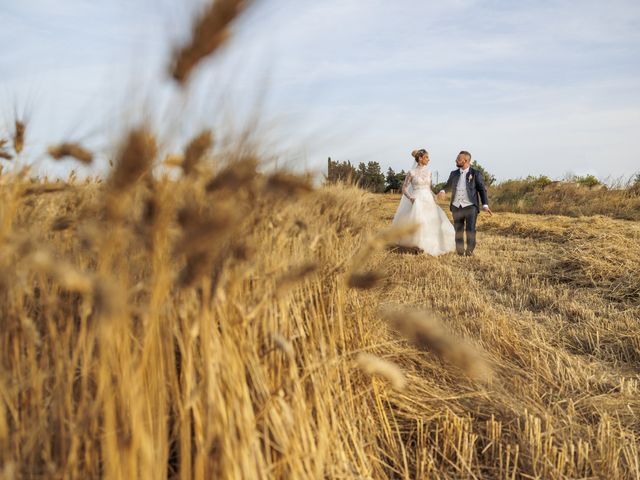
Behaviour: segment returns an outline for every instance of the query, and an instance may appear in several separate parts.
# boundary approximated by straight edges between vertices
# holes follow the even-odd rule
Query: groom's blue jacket
[[[488,200],[487,193],[482,173],[478,170],[473,168],[470,168],[466,175],[465,185],[466,185],[469,198],[478,211],[480,210],[480,205],[488,205]],[[461,174],[459,168],[450,173],[449,179],[443,189],[447,192],[450,191],[455,192]],[[455,195],[452,193],[450,207],[452,208]],[[478,196],[480,198],[481,204],[478,200]]]

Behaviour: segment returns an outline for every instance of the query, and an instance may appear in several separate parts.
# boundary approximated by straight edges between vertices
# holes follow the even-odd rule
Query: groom
[[[454,221],[456,249],[458,255],[472,256],[475,247],[476,225],[476,220],[480,210],[478,196],[482,202],[482,208],[492,216],[492,213],[488,206],[487,193],[482,173],[478,170],[470,167],[471,155],[468,151],[462,151],[457,155],[456,165],[459,169],[452,171],[445,186],[438,194],[441,199],[446,191],[452,191],[452,195],[450,207]],[[467,248],[464,248],[464,234],[466,230]]]

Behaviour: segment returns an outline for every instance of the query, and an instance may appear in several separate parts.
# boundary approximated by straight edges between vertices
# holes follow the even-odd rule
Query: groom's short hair
[[[459,155],[463,155],[467,156],[470,161],[472,157],[471,155],[468,151],[464,151],[464,150],[459,152]]]

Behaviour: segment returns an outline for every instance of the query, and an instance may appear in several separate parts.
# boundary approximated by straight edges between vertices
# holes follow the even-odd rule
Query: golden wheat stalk
[[[394,329],[417,347],[423,350],[430,351],[442,360],[456,366],[471,378],[479,380],[491,380],[492,372],[487,362],[482,357],[477,350],[466,342],[454,336],[448,332],[434,314],[410,311],[405,309],[394,310],[390,308],[383,313]]]
[[[219,190],[234,190],[238,188],[247,188],[256,176],[258,163],[254,157],[247,157],[240,160],[236,160],[217,173],[217,175],[206,184],[205,191],[209,193]]]
[[[48,147],[48,152],[51,157],[56,160],[60,160],[67,157],[73,158],[85,164],[91,164],[93,160],[93,154],[88,150],[77,143],[70,143],[67,142],[52,146]]]
[[[350,288],[367,289],[375,288],[384,277],[381,272],[373,271],[369,271],[361,273],[354,272],[350,274],[347,281],[347,284]]]
[[[286,172],[277,172],[268,176],[265,188],[267,192],[286,195],[287,196],[303,194],[312,192],[314,190],[309,177],[304,177]]]
[[[180,210],[178,214],[178,222],[182,228],[182,235],[174,248],[175,253],[190,253],[207,250],[212,251],[222,237],[226,237],[232,234],[239,218],[240,213],[229,205],[219,205],[217,209],[207,215],[202,215],[196,208],[190,207],[186,207]]]
[[[25,136],[26,128],[26,124],[21,120],[16,119],[14,123],[15,127],[13,138],[14,149],[17,154],[21,153],[24,147]]]
[[[175,52],[171,72],[172,77],[181,84],[186,83],[195,66],[206,57],[212,54],[230,38],[229,28],[234,19],[248,6],[250,0],[214,0],[211,4],[196,21],[193,26],[191,39],[187,44]]]
[[[171,153],[173,154],[167,154],[162,162],[162,165],[169,167],[182,167],[184,160],[184,156],[185,155],[181,154]]]
[[[74,222],[72,218],[68,216],[65,215],[55,218],[51,225],[51,231],[60,231],[68,229],[72,226]]]
[[[8,140],[6,139],[0,139],[0,158],[2,158],[6,160],[12,160],[13,156],[6,150],[6,145],[8,144]]]
[[[285,353],[288,358],[293,359],[295,355],[295,350],[292,344],[284,336],[279,333],[273,333],[273,340],[276,347],[280,350]]]
[[[196,168],[198,164],[213,144],[213,133],[209,130],[204,130],[193,138],[185,148],[184,159],[181,165],[185,175],[191,174]]]
[[[388,381],[395,390],[403,390],[406,386],[406,380],[402,371],[398,365],[374,355],[365,353],[359,353],[356,358],[356,364],[362,371],[371,376],[375,375],[380,376]]]
[[[156,155],[157,149],[155,137],[144,127],[140,127],[130,131],[122,145],[118,154],[116,164],[110,179],[110,184],[113,189],[117,191],[121,191],[126,189],[136,182],[146,173],[150,170]]]
[[[281,295],[287,291],[293,286],[318,271],[318,263],[308,262],[295,267],[290,267],[288,271],[276,279],[276,294]]]
[[[43,250],[36,250],[30,254],[29,260],[33,270],[48,274],[55,281],[65,289],[71,291],[81,293],[88,293],[92,291],[93,287],[93,282],[92,277],[79,271],[69,263],[54,259],[52,255],[48,252]]]
[[[373,253],[391,245],[405,237],[416,232],[418,225],[412,224],[400,224],[381,230],[369,238],[353,257],[350,262],[352,271],[359,271]]]

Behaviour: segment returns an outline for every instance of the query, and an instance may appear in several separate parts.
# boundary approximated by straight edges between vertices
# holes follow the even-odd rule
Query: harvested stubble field
[[[638,290],[640,225],[602,217],[577,218],[504,214],[479,218],[479,245],[474,258],[432,257],[399,252],[387,247],[399,233],[387,230],[399,197],[368,194],[353,188],[337,186],[312,189],[305,179],[282,173],[259,175],[252,157],[234,159],[212,171],[176,179],[152,178],[128,151],[145,157],[145,140],[131,135],[106,182],[35,184],[17,174],[0,175],[0,339],[0,475],[4,478],[303,478],[639,478],[640,398],[640,298]]]

